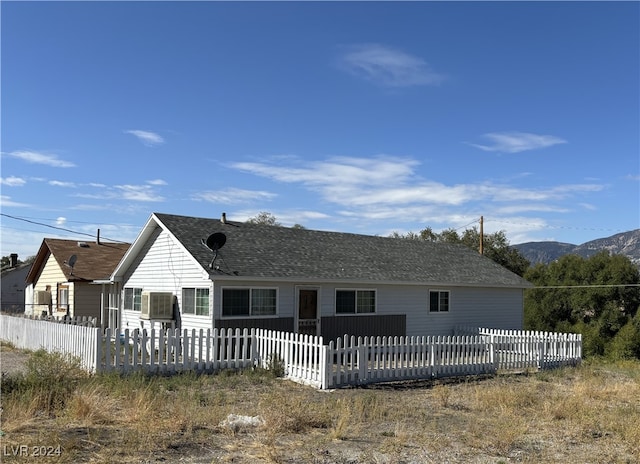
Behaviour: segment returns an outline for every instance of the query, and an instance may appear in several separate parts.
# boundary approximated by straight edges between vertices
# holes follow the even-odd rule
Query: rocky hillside
[[[512,246],[517,250],[533,264],[540,263],[549,263],[567,254],[576,254],[585,257],[589,257],[603,250],[607,250],[612,254],[622,254],[626,256],[637,265],[640,266],[640,229],[636,229],[628,232],[621,233],[605,238],[598,239],[578,245],[558,242],[530,242],[514,245]]]

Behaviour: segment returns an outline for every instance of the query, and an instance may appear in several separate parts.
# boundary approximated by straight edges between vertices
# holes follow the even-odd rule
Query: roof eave
[[[145,244],[147,239],[159,224],[158,220],[153,213],[147,221],[145,225],[129,248],[125,253],[120,261],[110,276],[110,281],[121,281],[125,272],[126,272],[129,267],[141,248]]]
[[[448,287],[489,288],[503,288],[520,289],[533,288],[533,285],[529,283],[517,284],[470,282],[421,281],[399,281],[362,279],[324,278],[294,277],[268,277],[237,275],[216,274],[210,273],[209,278],[213,281],[223,281],[227,282],[240,281],[265,282],[271,283],[282,282],[291,282],[302,285],[325,284],[364,285],[368,286],[383,285],[414,286]]]

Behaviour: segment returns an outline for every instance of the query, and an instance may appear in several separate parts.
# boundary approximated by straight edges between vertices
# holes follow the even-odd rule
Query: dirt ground
[[[203,410],[195,409],[181,418],[187,427],[174,427],[164,435],[156,433],[147,435],[142,423],[132,424],[131,419],[93,419],[84,424],[74,419],[61,420],[47,417],[28,419],[16,429],[0,432],[0,461],[4,463],[50,462],[141,463],[237,463],[380,464],[428,464],[597,463],[640,463],[639,447],[628,439],[640,436],[628,433],[626,422],[599,415],[588,403],[606,402],[607,406],[635,420],[639,417],[640,398],[625,395],[622,401],[616,401],[617,393],[634,386],[626,378],[622,384],[612,384],[612,380],[598,377],[597,384],[574,385],[580,377],[570,372],[566,378],[523,376],[468,380],[435,384],[431,382],[398,384],[324,392],[279,379],[264,383],[230,385],[203,383],[203,390],[198,392],[203,408],[222,407],[239,414],[265,416],[267,424],[226,427],[218,423],[199,422],[195,419]],[[304,408],[316,410],[327,403],[337,408],[329,425],[305,427],[303,431],[287,430],[279,421],[303,421]],[[11,373],[22,371],[29,354],[3,346],[0,353],[1,371]],[[22,444],[54,443],[63,443],[63,453],[46,457],[33,456],[33,448],[28,448],[27,455],[17,456],[12,451]],[[549,409],[531,423],[529,417],[533,409]],[[109,405],[109,398],[94,398],[99,403]],[[127,443],[135,444],[135,452],[126,451]],[[302,411],[287,410],[289,403]],[[631,422],[627,426],[640,428],[640,424]],[[499,393],[496,397],[488,396],[494,389]],[[585,418],[577,419],[584,407]],[[286,404],[279,409],[276,399]]]
[[[5,373],[8,375],[26,371],[25,363],[29,355],[25,352],[18,350],[9,350],[4,347],[0,347],[0,372]]]

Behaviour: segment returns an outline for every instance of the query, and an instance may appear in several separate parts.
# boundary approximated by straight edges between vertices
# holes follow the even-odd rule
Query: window
[[[375,290],[336,290],[336,314],[375,313]]]
[[[209,288],[182,288],[182,312],[186,314],[191,314],[207,316],[209,315]]]
[[[225,317],[250,316],[271,316],[276,315],[277,301],[277,293],[276,289],[264,288],[224,288],[222,291],[222,315]]]
[[[124,288],[124,300],[123,309],[137,311],[141,311],[141,302],[142,288]]]
[[[65,311],[69,309],[69,287],[65,285],[58,286],[57,305],[58,310],[65,310]]]
[[[449,312],[449,291],[440,291],[434,290],[429,292],[429,308],[430,312]]]

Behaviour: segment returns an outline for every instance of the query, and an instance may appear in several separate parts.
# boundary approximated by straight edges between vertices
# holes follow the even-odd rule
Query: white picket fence
[[[327,383],[332,386],[338,386],[408,380],[429,379],[471,375],[492,374],[496,371],[494,360],[493,348],[483,337],[477,336],[396,337],[346,337],[329,344],[328,357],[333,366],[329,366],[329,379]]]
[[[479,335],[486,338],[487,343],[494,347],[496,368],[503,370],[536,369],[546,369],[559,367],[567,365],[576,365],[582,361],[582,334],[558,333],[537,331],[506,330],[469,327],[456,327],[456,333],[462,334]]]
[[[92,372],[103,372],[167,374],[189,371],[211,373],[226,369],[244,369],[254,367],[281,367],[286,378],[322,389],[385,382],[474,375],[493,374],[499,369],[547,368],[579,363],[581,358],[581,339],[580,335],[468,328],[460,328],[456,331],[467,335],[436,337],[344,337],[326,345],[321,337],[258,329],[168,330],[126,330],[121,334],[108,329],[103,333],[100,328],[58,324],[10,316],[2,314],[0,318],[0,339],[10,342],[19,348],[34,350],[41,348],[78,357],[86,369]]]
[[[100,335],[100,329],[79,325],[50,323],[50,321],[10,316],[0,313],[0,340],[12,343],[15,347],[34,351],[44,349],[50,352],[55,352],[78,357],[84,369],[93,372],[97,371],[97,364]]]
[[[195,330],[179,329],[160,330],[152,329],[148,331],[137,329],[132,331],[126,330],[122,334],[114,333],[108,328],[99,341],[97,371],[129,373],[139,371],[155,374],[172,374],[186,371],[207,372],[211,373],[225,369],[243,369],[254,365],[257,356],[255,352],[255,336],[253,332],[246,329]]]
[[[88,316],[73,316],[75,317],[52,315],[31,315],[19,314],[17,315],[11,315],[14,317],[22,317],[27,319],[44,321],[62,324],[78,325],[82,325],[92,327],[97,327],[97,318]]]

